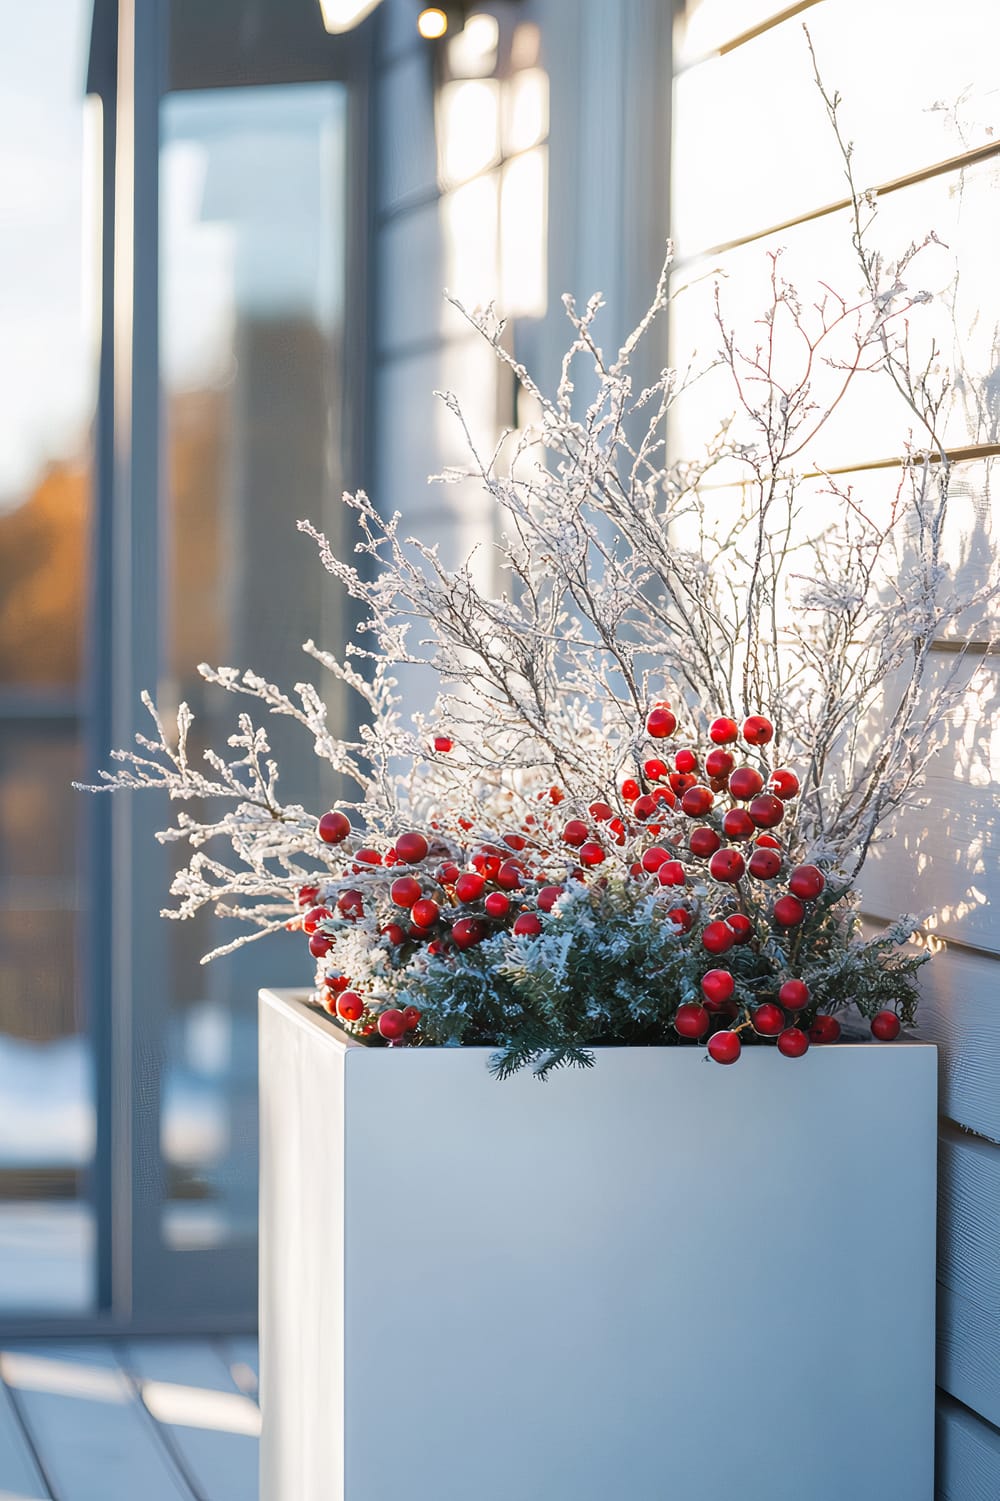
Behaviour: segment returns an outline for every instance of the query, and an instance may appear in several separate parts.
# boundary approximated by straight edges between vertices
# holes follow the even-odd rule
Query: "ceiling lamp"
[[[354,28],[372,12],[381,0],[319,0],[323,21],[327,32],[334,34],[344,33]]]
[[[449,21],[447,13],[441,7],[426,7],[420,13],[417,20],[417,28],[421,37],[431,40],[444,36],[448,29]]]

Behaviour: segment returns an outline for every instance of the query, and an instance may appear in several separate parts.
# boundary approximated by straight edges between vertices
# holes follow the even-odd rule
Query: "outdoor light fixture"
[[[439,7],[428,7],[421,11],[417,20],[417,28],[421,37],[430,40],[437,39],[445,35],[448,29],[449,22],[447,13]]]
[[[323,21],[327,32],[334,34],[341,34],[354,28],[372,12],[381,0],[319,0]]]

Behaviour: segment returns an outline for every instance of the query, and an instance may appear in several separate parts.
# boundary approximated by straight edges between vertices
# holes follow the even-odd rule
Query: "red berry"
[[[659,846],[654,845],[644,851],[641,858],[641,865],[644,871],[651,874],[656,872],[662,864],[669,859],[668,851]]]
[[[758,827],[767,829],[775,826],[780,823],[784,815],[784,805],[781,800],[768,793],[764,793],[751,799],[748,810],[751,818]]]
[[[329,908],[322,906],[317,906],[306,913],[302,919],[302,930],[308,934],[313,934],[324,920],[331,918],[332,914]]]
[[[377,1026],[380,1035],[390,1042],[397,1041],[408,1030],[402,1010],[391,1008],[378,1015]]]
[[[312,907],[319,895],[320,887],[313,885],[307,885],[299,888],[296,899],[298,907]]]
[[[891,1041],[898,1037],[901,1027],[899,1019],[895,1012],[888,1010],[880,1010],[871,1021],[871,1032],[876,1039],[883,1041]]]
[[[633,779],[629,778],[623,781],[621,787],[621,796],[626,802],[631,802],[640,796],[641,788],[638,782]]]
[[[735,798],[742,801],[748,800],[760,793],[763,787],[763,777],[755,768],[744,766],[735,769],[730,775],[728,785],[731,795]]]
[[[735,759],[732,753],[720,747],[709,752],[705,759],[705,771],[711,778],[718,778],[727,777],[734,767]]]
[[[809,1003],[810,993],[806,984],[801,979],[792,979],[785,982],[779,989],[779,1001],[784,1008],[790,1011],[799,1011]]]
[[[430,928],[436,923],[440,915],[440,909],[437,902],[430,898],[422,898],[414,903],[411,909],[412,920],[420,928]]]
[[[591,804],[588,810],[592,818],[598,822],[605,822],[609,820],[613,817],[613,809],[605,802],[600,801]]]
[[[346,918],[353,920],[364,916],[363,894],[355,889],[347,889],[340,893],[337,900],[337,908],[339,913]]]
[[[506,891],[519,889],[523,880],[523,873],[521,868],[515,861],[506,861],[500,867],[496,875],[496,883]]]
[[[715,745],[723,746],[734,742],[737,738],[739,733],[737,724],[733,719],[726,717],[720,717],[713,721],[709,729],[709,737]]]
[[[745,866],[744,859],[737,850],[730,848],[721,848],[711,858],[709,864],[709,872],[713,879],[722,882],[734,883],[739,881],[744,874]]]
[[[738,945],[743,945],[750,939],[753,933],[753,925],[750,919],[742,913],[733,913],[725,919],[726,926],[730,928]]]
[[[483,924],[476,918],[460,918],[452,925],[451,936],[457,947],[464,950],[477,944],[487,935]]]
[[[581,846],[586,840],[589,832],[586,824],[579,820],[570,820],[563,829],[562,836],[563,842],[575,847]]]
[[[333,973],[327,973],[324,978],[324,983],[327,988],[339,994],[339,993],[348,989],[350,985],[350,981],[345,975]]]
[[[323,815],[318,821],[318,834],[323,841],[330,844],[337,844],[343,841],[351,832],[351,825],[349,819],[340,811],[330,811]]]
[[[702,1006],[696,1003],[685,1003],[678,1007],[673,1020],[673,1024],[679,1035],[686,1038],[697,1039],[701,1038],[709,1028],[710,1020],[707,1010]]]
[[[753,1023],[756,1030],[764,1036],[776,1036],[785,1028],[785,1017],[780,1007],[772,1003],[764,1003],[755,1009],[752,1014]]]
[[[683,932],[687,932],[693,927],[694,919],[692,914],[685,908],[678,907],[668,911],[667,918],[671,922]]]
[[[691,773],[698,770],[698,757],[691,748],[682,748],[674,755],[674,765],[677,771],[683,773]]]
[[[822,1044],[835,1043],[841,1035],[841,1025],[835,1017],[827,1014],[817,1015],[809,1031],[808,1036],[812,1044]]]
[[[730,999],[735,991],[735,980],[733,976],[728,970],[720,969],[714,969],[707,972],[701,980],[701,989],[708,1005],[714,1009]]]
[[[760,848],[768,848],[780,851],[782,847],[780,841],[775,837],[766,833],[758,835],[755,841],[755,845]]]
[[[487,913],[493,918],[500,919],[508,915],[511,905],[511,899],[503,891],[491,892],[485,899],[484,906]]]
[[[420,882],[413,876],[404,876],[394,881],[390,888],[390,895],[393,902],[397,905],[404,908],[411,908],[421,899],[423,892]]]
[[[694,855],[705,858],[715,853],[721,846],[721,838],[713,829],[707,826],[700,826],[692,830],[688,842],[690,850]]]
[[[450,737],[443,735],[439,735],[434,737],[433,745],[436,752],[441,753],[449,753],[453,748],[453,742]]]
[[[537,905],[544,912],[549,912],[563,892],[565,888],[555,885],[549,885],[540,889],[537,898]]]
[[[681,796],[690,789],[698,786],[698,777],[693,773],[684,773],[675,771],[668,774],[668,782],[670,790],[677,796]]]
[[[363,848],[356,851],[354,858],[357,863],[361,865],[374,866],[379,866],[383,863],[382,856],[377,850],[370,848]]]
[[[741,1051],[741,1042],[736,1032],[729,1030],[724,1030],[715,1033],[708,1041],[708,1051],[713,1060],[721,1064],[732,1064],[739,1058]]]
[[[327,935],[317,931],[309,939],[309,952],[316,958],[322,958],[329,952],[333,945],[333,940]]]
[[[399,836],[394,847],[396,855],[401,862],[411,864],[418,863],[426,857],[429,848],[428,841],[422,833],[412,831]]]
[[[667,765],[661,760],[657,758],[652,758],[644,762],[643,772],[650,781],[657,781],[666,775],[668,770]]]
[[[750,816],[744,808],[736,807],[729,810],[723,818],[723,831],[727,838],[741,840],[750,838],[756,831],[756,826]]]
[[[477,872],[463,872],[455,882],[455,893],[460,902],[473,902],[481,896],[485,888],[486,883],[484,877]]]
[[[691,817],[702,817],[712,808],[714,801],[714,795],[707,786],[697,784],[685,791],[681,799],[681,807],[683,812]]]
[[[773,917],[776,924],[781,927],[786,928],[795,926],[802,922],[805,915],[805,910],[799,899],[791,895],[784,895],[775,902],[773,910]]]
[[[522,835],[512,832],[508,832],[503,835],[503,841],[506,846],[516,852],[520,852],[526,847],[527,841]]]
[[[589,842],[581,846],[579,852],[579,858],[582,864],[587,867],[592,867],[604,862],[606,856],[603,847],[595,842]]]
[[[646,732],[652,738],[666,738],[673,734],[677,727],[677,719],[666,706],[658,705],[651,710],[646,721]]]
[[[387,937],[392,944],[396,946],[404,942],[406,935],[402,926],[396,923],[388,923],[381,931],[381,935]]]
[[[551,786],[547,795],[551,804],[556,805],[560,804],[565,798],[565,794],[563,790],[556,786]]]
[[[796,775],[788,769],[781,768],[773,770],[768,781],[768,790],[783,800],[787,800],[793,797],[798,793],[800,784]]]
[[[774,732],[773,726],[767,718],[758,715],[754,715],[747,718],[744,722],[742,731],[743,739],[747,744],[756,746],[765,745],[772,740]]]
[[[788,881],[789,888],[793,894],[803,900],[815,900],[824,890],[826,883],[824,875],[816,866],[806,864],[794,868],[790,874]]]
[[[657,806],[655,799],[651,796],[645,794],[638,797],[633,804],[632,813],[641,821],[645,821],[653,815]]]
[[[675,860],[666,860],[657,867],[656,873],[659,884],[666,886],[677,886],[684,885],[686,880],[686,873],[682,864]]]
[[[360,995],[351,991],[345,991],[338,997],[336,1005],[338,1013],[342,1019],[353,1022],[359,1021],[364,1010],[364,1003]]]
[[[758,879],[765,880],[773,879],[780,871],[782,863],[781,855],[775,850],[768,848],[756,848],[750,858],[748,868],[751,875]]]
[[[709,953],[718,954],[726,952],[735,945],[736,939],[732,929],[723,921],[712,921],[705,928],[702,934],[702,945]]]
[[[453,885],[458,879],[461,873],[459,867],[452,862],[446,862],[439,867],[434,878],[443,885]]]
[[[524,912],[516,919],[513,928],[513,934],[520,936],[538,936],[542,931],[542,922],[536,913]]]
[[[409,1005],[404,1008],[402,1013],[407,1031],[414,1031],[418,1026],[421,1019],[421,1013],[415,1006]]]
[[[789,1027],[782,1031],[778,1037],[777,1046],[780,1052],[785,1056],[793,1058],[800,1057],[808,1050],[809,1040],[805,1032],[797,1027]]]

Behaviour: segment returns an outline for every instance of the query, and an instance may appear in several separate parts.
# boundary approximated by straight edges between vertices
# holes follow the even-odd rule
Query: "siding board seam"
[[[997,951],[990,949],[959,939],[953,939],[944,935],[934,935],[941,936],[945,946],[944,952],[954,949],[964,954],[969,954],[996,962],[998,958]],[[891,919],[863,910],[859,913],[863,921],[884,929],[889,927],[895,919]]]
[[[937,1386],[939,1401],[943,1399],[945,1404],[959,1408],[993,1434],[1000,1440],[1000,1429],[987,1418],[954,1396],[941,1386]]]
[[[846,197],[836,201],[742,236],[687,254],[675,263],[674,271],[685,269],[703,259],[725,254],[752,243],[851,208],[852,200]],[[861,191],[870,191],[879,198],[946,174],[959,172],[1000,155],[1000,141],[992,141],[963,153],[912,171]]]
[[[916,466],[922,461],[916,456],[897,455],[892,457],[845,463],[813,471],[803,471],[798,477],[802,480],[809,480]],[[1000,457],[1000,443],[984,443],[944,448],[943,452],[944,458],[950,464],[981,462],[994,457]],[[757,478],[743,480],[701,484],[702,491],[715,491],[748,487],[758,484]],[[940,454],[936,451],[927,455],[929,462],[933,464],[940,462]]]
[[[744,45],[818,4],[821,0],[798,0],[793,4],[788,6],[771,17],[721,43],[716,47],[698,54],[685,61],[674,70],[674,77],[678,77],[715,58],[726,55],[737,50]]]

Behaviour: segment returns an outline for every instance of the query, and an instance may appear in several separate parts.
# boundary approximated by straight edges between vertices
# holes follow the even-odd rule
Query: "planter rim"
[[[498,1044],[447,1047],[433,1044],[403,1048],[371,1047],[349,1035],[334,1018],[309,1001],[307,991],[261,988],[258,993],[260,1002],[284,1013],[298,1025],[347,1056],[366,1057],[438,1057],[445,1054],[486,1059],[498,1051]],[[811,1047],[805,1057],[824,1055],[836,1057],[867,1055],[883,1057],[908,1052],[937,1052],[937,1044],[923,1039],[901,1037],[888,1044],[862,1037]],[[700,1064],[706,1061],[707,1053],[704,1047],[659,1044],[610,1046],[587,1044],[599,1058],[634,1053],[687,1058]],[[782,1069],[802,1060],[786,1060],[775,1047],[747,1047],[736,1066],[745,1067],[748,1059],[757,1057],[778,1060]]]

